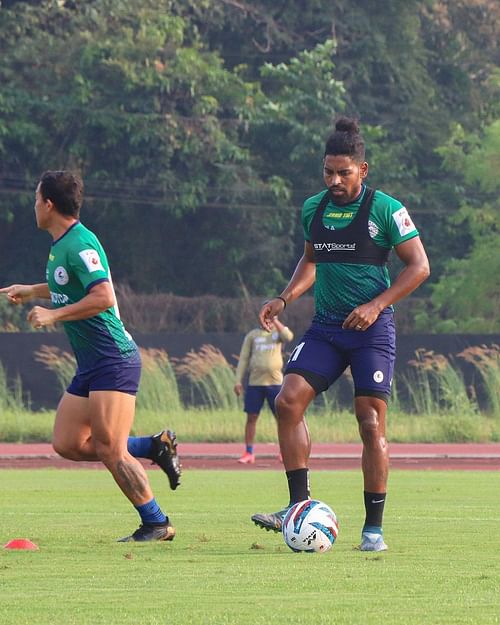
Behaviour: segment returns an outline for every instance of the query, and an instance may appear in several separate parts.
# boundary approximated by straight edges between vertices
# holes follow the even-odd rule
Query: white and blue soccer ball
[[[337,537],[339,529],[336,515],[328,505],[318,500],[304,500],[291,506],[285,515],[282,526],[282,534],[287,545],[295,552],[326,552],[332,547]]]

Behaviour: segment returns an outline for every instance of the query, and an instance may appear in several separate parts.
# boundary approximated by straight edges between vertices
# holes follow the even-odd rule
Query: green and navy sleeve
[[[377,189],[370,214],[370,221],[375,229],[373,239],[376,244],[389,249],[419,235],[419,233],[414,224],[406,208],[400,201],[378,190]]]
[[[107,260],[103,250],[100,246],[87,243],[85,247],[72,250],[68,255],[68,260],[72,270],[78,278],[87,293],[95,285],[104,281],[109,281],[109,274],[107,268]]]

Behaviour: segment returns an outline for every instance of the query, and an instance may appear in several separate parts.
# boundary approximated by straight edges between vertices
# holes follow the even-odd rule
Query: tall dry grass
[[[181,403],[177,381],[174,370],[166,352],[159,349],[147,349],[141,348],[142,370],[140,388],[137,397],[137,409],[166,412],[171,411],[179,411]],[[43,345],[35,354],[35,359],[43,364],[55,374],[62,392],[66,390],[74,375],[76,368],[76,359],[71,353],[52,346]]]
[[[35,352],[35,360],[45,365],[45,367],[54,373],[61,389],[61,392],[64,392],[73,378],[76,368],[76,360],[73,354],[54,346],[42,345],[40,349]]]
[[[474,397],[469,396],[463,376],[460,370],[452,365],[448,358],[441,354],[436,354],[432,350],[418,349],[416,353],[416,358],[409,361],[412,369],[404,378],[412,404],[413,411],[420,414],[454,413],[464,415],[473,415],[478,413],[479,409]]]
[[[469,347],[457,355],[473,365],[479,373],[482,379],[485,391],[487,395],[489,403],[489,408],[493,416],[500,418],[500,346],[494,344],[490,347],[485,345]]]
[[[175,363],[176,372],[181,376],[185,376],[189,380],[197,394],[199,398],[193,397],[194,400],[198,399],[202,404],[212,409],[238,409],[238,401],[234,392],[235,376],[234,367],[226,359],[220,350],[211,345],[203,345],[199,351],[191,351]]]
[[[18,375],[9,383],[6,372],[1,362],[0,363],[0,410],[4,413],[8,411],[15,412],[23,411],[29,408],[30,404],[29,397],[24,393],[20,376]]]
[[[490,348],[483,346],[465,349],[459,356],[475,366],[481,376],[467,386],[460,370],[453,361],[440,354],[424,349],[417,350],[411,365],[411,375],[394,380],[389,421],[390,440],[438,442],[500,441],[500,366],[498,345]],[[142,432],[153,431],[165,424],[178,429],[185,440],[241,440],[243,425],[242,407],[234,393],[234,367],[228,363],[222,352],[211,345],[203,345],[199,351],[191,351],[182,358],[171,361],[163,350],[142,349],[143,375],[138,396],[138,417],[134,430]],[[351,407],[339,398],[338,388],[343,384],[348,396],[352,398],[352,380],[348,372],[343,378],[309,408],[307,418],[316,440],[357,440],[358,434]],[[66,352],[44,346],[37,354],[37,358],[56,374],[64,388],[73,374],[74,358]],[[0,405],[4,410],[13,406],[21,407],[22,391],[7,385],[4,372],[0,369]],[[33,425],[19,423],[19,417],[11,416],[4,435],[15,441],[19,429],[25,440],[34,434]],[[274,418],[263,415],[263,422],[259,427],[258,440],[275,440],[276,432]],[[486,415],[480,408],[476,397],[486,390],[488,394],[488,410]],[[485,388],[477,389],[479,382]]]
[[[158,411],[162,413],[169,414],[179,412],[181,408],[181,402],[177,380],[174,369],[167,353],[163,350],[153,348],[149,349],[141,348],[142,369],[141,380],[137,397],[137,409],[141,410]]]

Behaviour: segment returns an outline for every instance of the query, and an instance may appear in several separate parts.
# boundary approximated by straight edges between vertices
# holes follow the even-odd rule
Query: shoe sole
[[[166,533],[164,536],[156,539],[146,540],[141,541],[135,540],[132,536],[128,536],[117,540],[117,542],[128,542],[143,543],[158,542],[171,541],[175,538],[176,534],[176,529],[172,526],[168,526]]]
[[[160,541],[171,541],[175,538],[176,534],[176,531],[174,527],[173,526],[169,526],[167,529],[167,532],[165,537],[160,539]]]
[[[169,430],[165,430],[160,437],[160,441],[165,444],[169,452],[171,457],[177,457],[177,450],[176,452],[177,444],[175,435]],[[179,474],[173,469],[169,471],[166,471],[170,486],[171,490],[175,490],[180,484],[181,466],[179,462]]]
[[[386,544],[385,546],[378,548],[372,549],[374,548],[366,548],[358,547],[359,550],[366,553],[376,553],[386,551],[388,551],[388,548]]]
[[[276,533],[280,533],[283,529],[281,527],[277,528],[276,526],[269,526],[260,521],[256,520],[252,518],[253,523],[258,527],[267,531],[272,531]]]

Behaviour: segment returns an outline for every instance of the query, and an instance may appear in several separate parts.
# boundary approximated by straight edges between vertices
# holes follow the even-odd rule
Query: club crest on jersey
[[[68,274],[66,270],[63,266],[58,266],[54,271],[54,279],[57,284],[62,286],[65,285],[69,282],[69,278]]]
[[[98,253],[95,249],[86,249],[78,253],[90,273],[97,271],[105,271]]]
[[[377,235],[379,231],[378,227],[373,221],[369,220],[368,223],[368,228],[370,237],[373,238]]]
[[[415,230],[415,227],[410,217],[406,208],[402,206],[402,208],[395,212],[392,216],[396,223],[401,236],[404,236]]]

